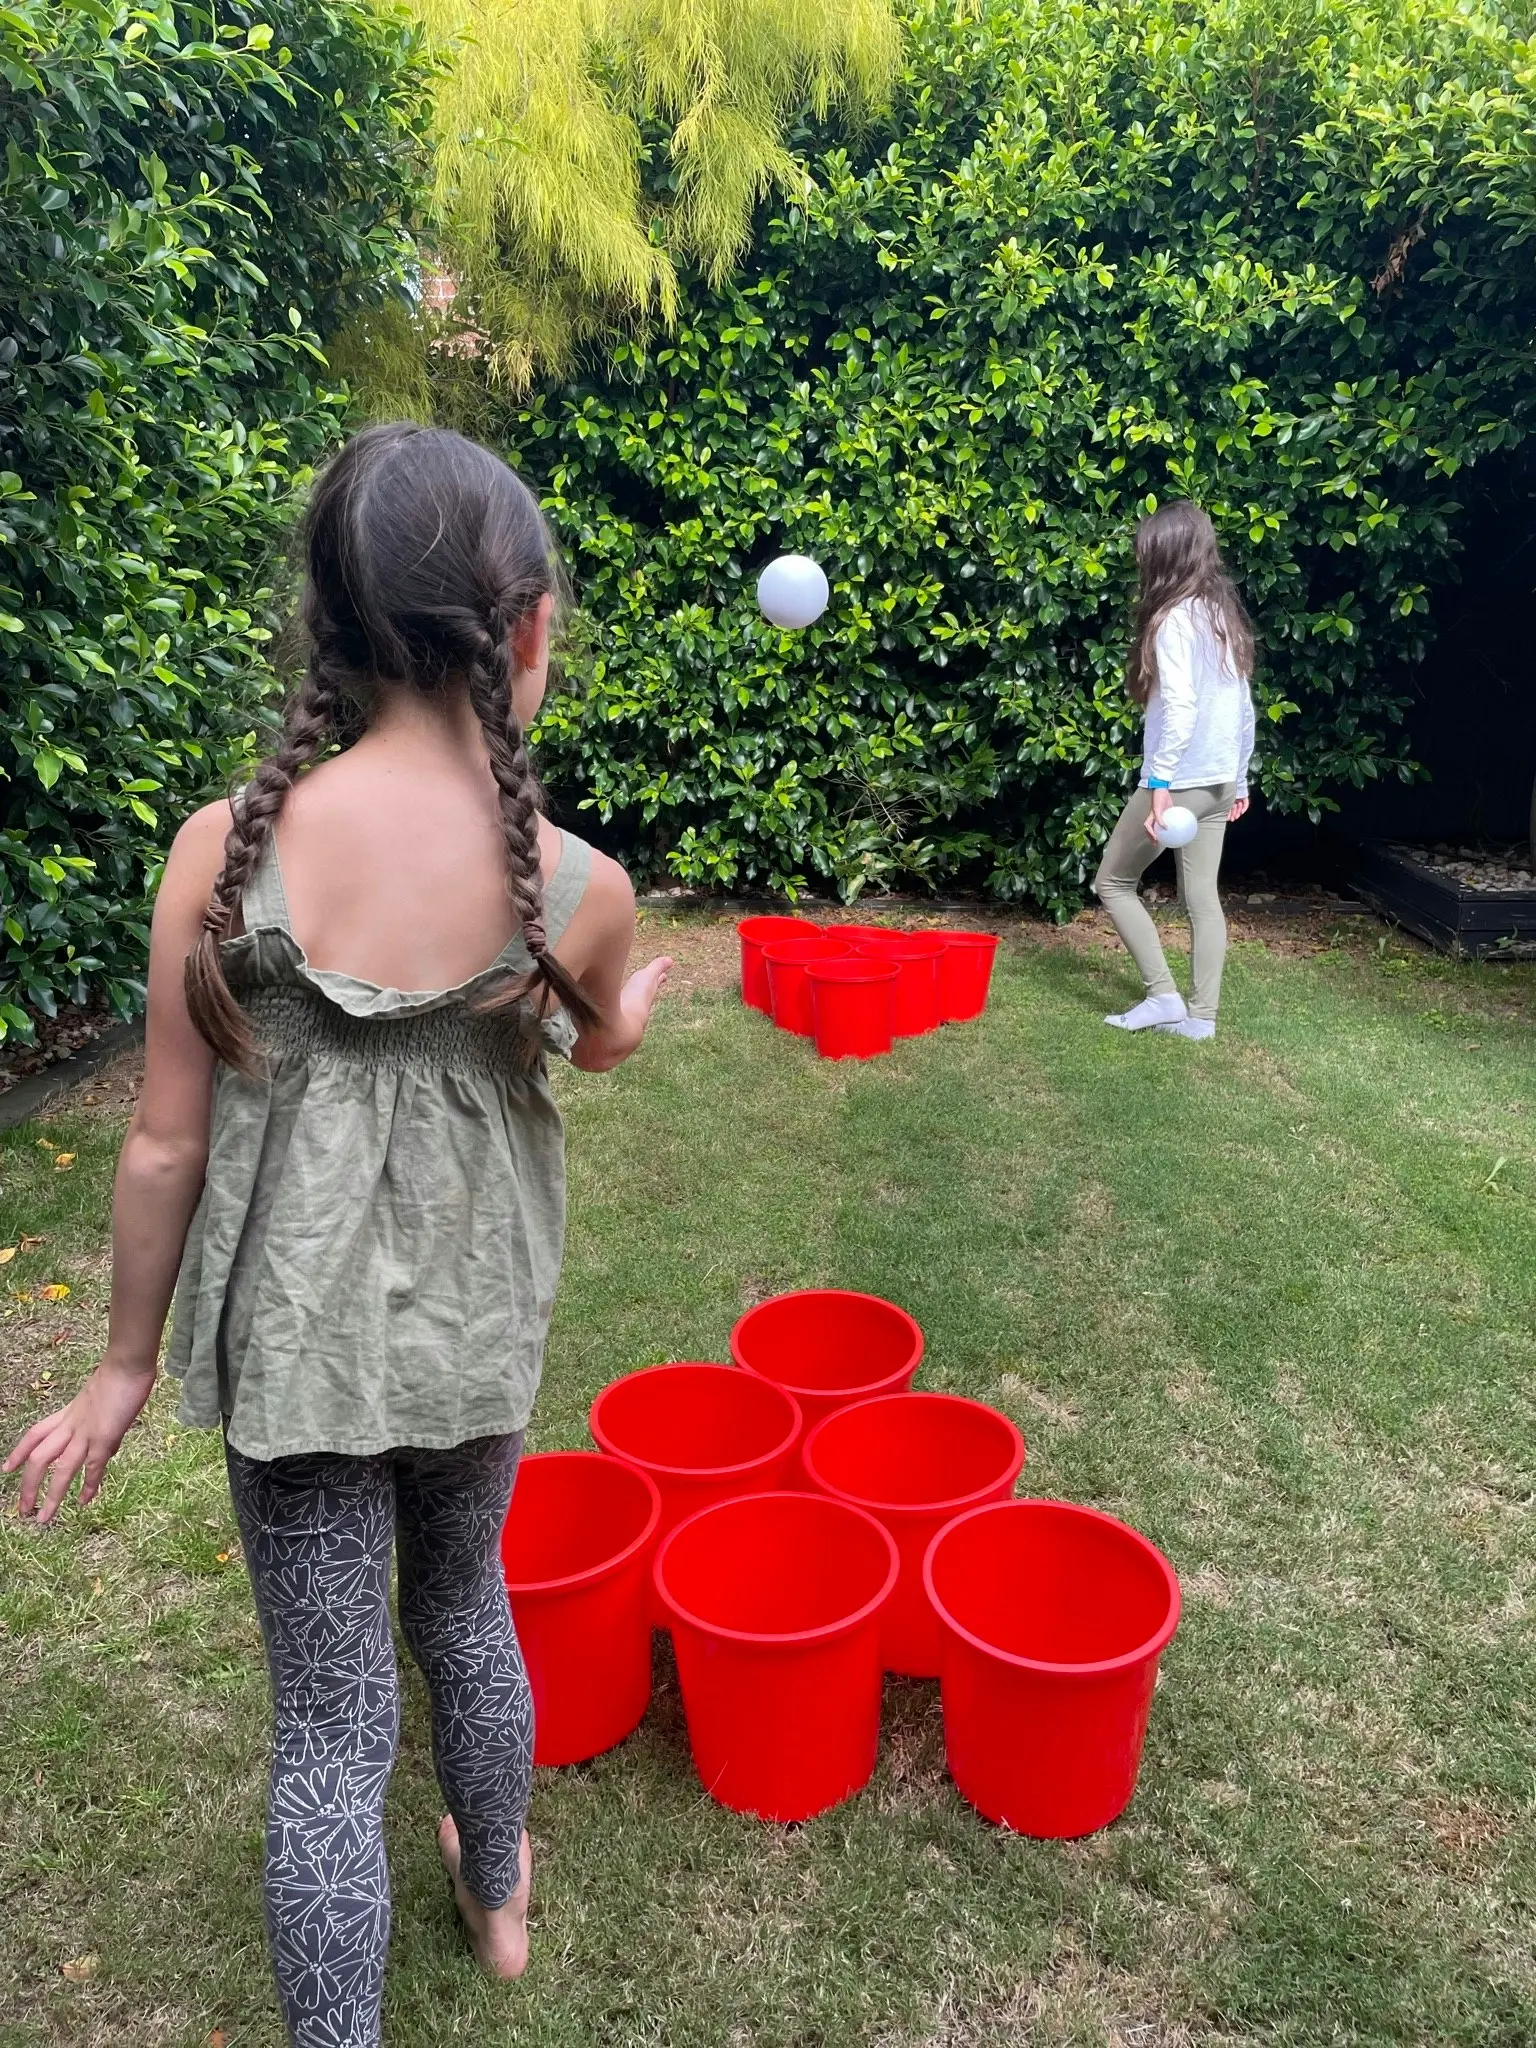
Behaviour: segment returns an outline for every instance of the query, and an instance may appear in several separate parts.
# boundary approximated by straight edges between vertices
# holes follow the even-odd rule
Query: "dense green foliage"
[[[1536,409],[1536,186],[1529,51],[1497,15],[1443,0],[1038,1],[956,10],[951,0],[914,0],[903,107],[857,158],[824,146],[805,202],[766,216],[744,272],[719,289],[695,282],[668,345],[624,352],[611,373],[502,408],[496,429],[545,491],[575,563],[598,654],[576,666],[584,685],[544,718],[545,761],[560,794],[593,806],[642,865],[694,883],[789,885],[967,878],[1059,908],[1073,902],[1125,783],[1139,735],[1122,690],[1134,516],[1157,498],[1193,496],[1210,506],[1257,616],[1263,650],[1260,788],[1271,806],[1317,813],[1340,785],[1405,768],[1398,725],[1405,679],[1426,630],[1425,588],[1454,554],[1458,477],[1468,464],[1522,441]],[[755,615],[751,577],[781,547],[818,556],[834,578],[833,606],[809,634],[780,637]],[[444,402],[464,406],[471,364],[445,363]]]
[[[171,826],[195,798],[219,786],[245,755],[269,674],[270,593],[294,486],[342,428],[343,402],[325,368],[320,337],[400,276],[407,249],[399,225],[425,114],[415,28],[351,0],[280,0],[273,6],[131,8],[85,0],[19,0],[0,15],[0,481],[0,1032],[98,988],[121,1010],[137,1001],[147,899]]]

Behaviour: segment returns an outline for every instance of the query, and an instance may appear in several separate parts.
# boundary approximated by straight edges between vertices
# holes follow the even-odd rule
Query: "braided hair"
[[[455,433],[402,423],[369,428],[349,442],[315,487],[305,526],[306,578],[301,617],[309,645],[308,666],[286,709],[280,741],[234,804],[223,859],[186,972],[187,1002],[194,1025],[221,1059],[247,1073],[260,1070],[248,1019],[226,983],[220,949],[296,779],[332,745],[343,742],[381,685],[409,686],[430,695],[464,687],[481,725],[497,790],[510,893],[532,971],[504,976],[481,1001],[489,1009],[533,998],[542,1012],[561,1004],[581,1028],[597,1020],[593,1005],[547,947],[538,832],[541,794],[513,703],[511,633],[557,583],[558,570],[548,530],[530,490],[498,456]]]

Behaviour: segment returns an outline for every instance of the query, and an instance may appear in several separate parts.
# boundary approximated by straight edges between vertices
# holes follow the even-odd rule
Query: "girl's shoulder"
[[[1177,650],[1187,650],[1199,634],[1200,624],[1196,609],[1198,600],[1186,596],[1170,607],[1158,622],[1155,637],[1155,645],[1164,653]]]
[[[160,891],[185,889],[205,903],[223,867],[226,844],[234,819],[232,804],[228,797],[211,802],[190,813],[176,832],[164,868]]]
[[[1220,621],[1212,605],[1203,595],[1195,594],[1181,599],[1167,613],[1159,630],[1169,630],[1171,639],[1188,646],[1198,643],[1201,647],[1221,646],[1223,639]]]
[[[626,946],[635,926],[635,893],[628,873],[617,861],[569,833],[564,835],[572,851],[578,855],[581,885],[569,922],[575,938],[583,944],[601,946],[622,936]]]
[[[1186,600],[1191,610],[1191,631],[1206,661],[1220,680],[1247,685],[1248,677],[1236,660],[1227,621],[1216,603],[1202,596]]]

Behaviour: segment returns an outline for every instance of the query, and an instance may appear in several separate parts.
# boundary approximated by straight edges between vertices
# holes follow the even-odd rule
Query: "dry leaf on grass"
[[[75,1162],[76,1154],[72,1153],[60,1152],[55,1156],[54,1167],[56,1171],[63,1171],[71,1169]]]
[[[38,1298],[45,1301],[58,1302],[68,1298],[72,1290],[67,1284],[59,1283],[53,1283],[38,1289]]]
[[[80,1983],[89,1981],[96,1976],[100,1968],[100,1956],[92,1953],[65,1962],[62,1966],[61,1973],[64,1978],[72,1982]]]
[[[27,1252],[40,1246],[46,1242],[46,1236],[39,1234],[32,1234],[22,1233],[18,1241],[18,1249],[22,1252]]]
[[[39,1137],[35,1142],[40,1149],[45,1149],[51,1152],[56,1152],[57,1148],[53,1141],[43,1137]]]
[[[215,2029],[210,2034],[207,2041],[206,2048],[226,2048],[226,2035],[222,2029]]]
[[[0,1265],[9,1264],[16,1256],[18,1247],[14,1245],[6,1247],[0,1247]]]

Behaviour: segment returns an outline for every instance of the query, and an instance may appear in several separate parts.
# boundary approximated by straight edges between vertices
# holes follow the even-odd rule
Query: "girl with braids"
[[[1105,1017],[1106,1024],[1128,1031],[1154,1029],[1197,1041],[1214,1037],[1226,947],[1226,926],[1217,885],[1226,826],[1243,818],[1249,807],[1248,774],[1256,727],[1249,681],[1254,655],[1253,630],[1221,557],[1213,524],[1201,507],[1183,501],[1167,504],[1139,522],[1134,539],[1139,581],[1135,636],[1127,676],[1129,693],[1145,714],[1143,774],[1107,844],[1094,886],[1142,977],[1146,996],[1126,1012]],[[1199,821],[1195,839],[1175,851],[1180,897],[1189,917],[1192,942],[1192,994],[1188,1006],[1170,974],[1155,925],[1139,896],[1139,879],[1163,850],[1156,836],[1159,820],[1175,801]]]
[[[497,1543],[536,1387],[560,1264],[564,1214],[563,1134],[545,1070],[550,1051],[603,1071],[637,1050],[670,962],[624,977],[636,920],[623,870],[544,820],[522,732],[545,692],[556,567],[536,501],[503,461],[454,434],[399,424],[359,434],[317,485],[307,521],[307,669],[276,748],[238,798],[192,816],[171,852],[153,920],[144,1088],[119,1164],[107,1353],[74,1400],[25,1434],[5,1467],[22,1470],[21,1509],[51,1520],[81,1471],[86,1502],[154,1385],[161,1333],[179,1270],[170,1369],[183,1378],[182,1419],[224,1429],[228,1472],[271,1669],[276,1717],[266,1850],[266,1908],[281,2007],[294,2048],[376,2048],[390,1912],[381,1809],[397,1741],[398,1684],[388,1606],[391,1551],[398,1551],[400,1627],[432,1693],[434,1757],[448,1808],[439,1841],[474,1948],[486,1970],[516,1977],[526,1964],[532,1707],[502,1580]]]

